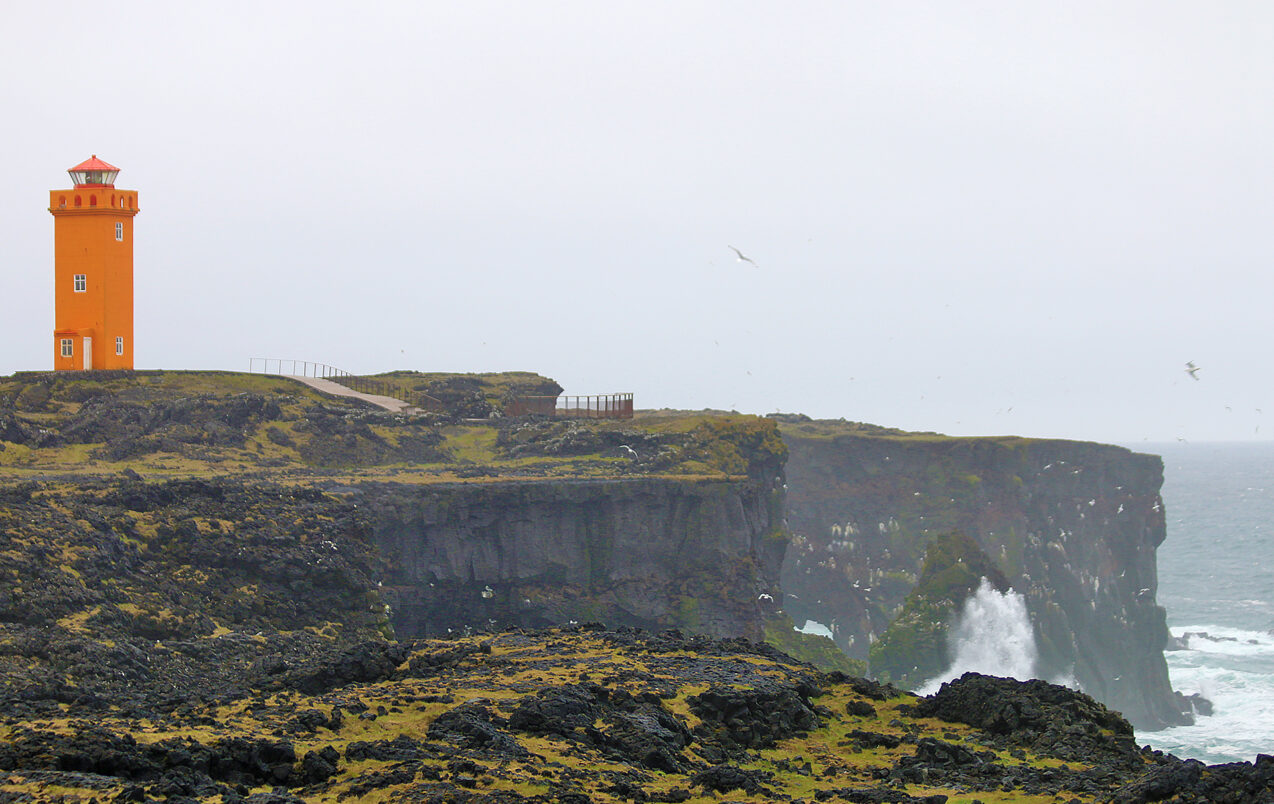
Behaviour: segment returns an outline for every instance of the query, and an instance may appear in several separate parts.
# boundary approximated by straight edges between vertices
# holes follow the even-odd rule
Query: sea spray
[[[1033,627],[1028,614],[1025,598],[1013,590],[1001,594],[984,577],[975,593],[967,599],[955,625],[947,635],[953,662],[945,672],[928,681],[916,691],[924,696],[936,692],[942,683],[970,671],[991,675],[1027,680],[1035,677],[1037,656]]]

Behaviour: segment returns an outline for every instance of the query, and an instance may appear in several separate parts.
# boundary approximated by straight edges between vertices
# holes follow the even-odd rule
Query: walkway
[[[405,401],[391,397],[358,392],[331,380],[322,378],[297,375],[281,375],[307,385],[319,391],[330,395],[356,398],[374,404],[391,412],[398,413],[411,413],[418,412],[418,408]]]

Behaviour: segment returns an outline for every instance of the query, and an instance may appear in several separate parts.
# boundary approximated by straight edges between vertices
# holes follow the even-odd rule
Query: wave
[[[1212,716],[1198,716],[1193,725],[1174,727],[1142,736],[1155,748],[1173,753],[1183,758],[1193,758],[1208,762],[1252,761],[1258,753],[1268,753],[1270,749],[1270,723],[1274,721],[1274,673],[1249,672],[1214,666],[1201,666],[1189,668],[1170,667],[1173,688],[1186,694],[1199,693],[1213,702]]]
[[[1274,635],[1267,631],[1255,631],[1231,627],[1214,625],[1174,627],[1170,629],[1176,645],[1182,649],[1201,653],[1234,656],[1274,656]]]
[[[1175,627],[1171,629],[1173,637],[1180,640],[1185,649],[1166,652],[1172,687],[1183,694],[1200,694],[1213,703],[1212,716],[1198,716],[1193,725],[1176,727],[1142,735],[1153,747],[1179,756],[1209,762],[1252,761],[1258,753],[1268,753],[1273,748],[1270,725],[1274,720],[1274,633],[1209,624]]]

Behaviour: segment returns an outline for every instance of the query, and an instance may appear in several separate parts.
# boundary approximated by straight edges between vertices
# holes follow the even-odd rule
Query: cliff
[[[1084,690],[1147,729],[1184,721],[1183,704],[1171,690],[1162,651],[1168,637],[1164,610],[1156,604],[1155,549],[1165,537],[1161,459],[1117,447],[1077,442],[1008,438],[953,438],[836,422],[814,422],[792,419],[780,428],[790,453],[787,468],[789,525],[794,535],[782,573],[786,609],[798,622],[805,617],[829,624],[839,645],[853,657],[868,658],[872,644],[889,630],[916,586],[928,547],[939,535],[966,534],[1015,589],[1026,597],[1040,651],[1040,675],[1075,678]],[[945,670],[946,655],[885,656],[877,650],[872,667],[914,683]]]
[[[496,403],[514,387],[538,387],[552,381],[526,374],[444,376],[397,372],[392,381],[448,401],[441,411],[402,417],[328,399],[286,378],[211,372],[130,372],[0,377],[0,474],[15,478],[88,477],[109,484],[122,473],[164,483],[239,477],[245,490],[296,486],[319,496],[312,504],[363,535],[375,574],[377,606],[389,605],[389,625],[406,637],[505,625],[533,627],[576,620],[760,637],[767,628],[776,644],[799,645],[782,627],[784,613],[829,623],[849,656],[875,659],[879,671],[906,682],[939,672],[940,650],[919,651],[897,618],[916,585],[929,545],[941,534],[962,533],[1030,602],[1046,676],[1073,675],[1086,689],[1146,727],[1180,718],[1163,663],[1164,616],[1155,603],[1154,547],[1163,537],[1159,463],[1153,458],[1098,445],[1013,439],[953,439],[835,423],[784,421],[782,441],[775,421],[718,412],[645,412],[629,422],[499,418]],[[918,601],[911,611],[948,612],[922,623],[930,648],[938,643],[957,600],[949,584],[940,606]],[[230,506],[214,518],[226,541],[253,515]],[[787,517],[795,536],[776,589],[784,548],[784,463],[789,451]],[[177,511],[173,525],[189,539],[218,531]],[[965,568],[982,560],[967,550]]]
[[[496,626],[534,626],[589,621],[761,639],[777,607],[778,575],[784,549],[782,472],[785,450],[773,421],[738,414],[655,412],[630,420],[585,421],[499,415],[499,402],[512,393],[558,386],[529,373],[444,375],[397,372],[381,379],[430,396],[439,409],[416,415],[400,415],[330,400],[287,378],[225,372],[154,372],[29,373],[0,379],[0,477],[40,479],[61,476],[113,490],[97,502],[74,495],[91,518],[129,525],[113,499],[135,496],[184,539],[223,546],[256,533],[258,497],[302,494],[305,505],[280,504],[279,521],[313,522],[313,510],[364,540],[377,585],[361,590],[393,615],[388,626],[405,636],[438,635]],[[147,548],[180,557],[184,542],[166,539]],[[188,493],[198,504],[192,513],[180,498]]]
[[[1162,630],[1162,612],[1153,605],[1153,549],[1163,535],[1156,460],[1108,447],[1011,439],[950,439],[808,423],[793,428],[788,515],[801,532],[792,561],[784,562],[784,448],[773,422],[738,415],[662,413],[631,422],[469,421],[461,415],[401,417],[331,404],[279,378],[138,372],[114,379],[46,376],[0,381],[0,788],[4,801],[567,801],[843,800],[939,804],[943,801],[1268,801],[1274,788],[1274,761],[1207,767],[1136,747],[1129,723],[1083,694],[1039,682],[1020,684],[968,674],[925,700],[863,678],[820,672],[764,644],[653,630],[672,623],[713,634],[756,633],[782,622],[773,580],[780,567],[806,585],[786,599],[788,612],[833,622],[843,645],[867,656],[858,634],[897,632],[905,600],[940,611],[983,573],[1028,592],[1047,662],[1090,683],[1153,660],[1134,640]],[[896,652],[894,671],[919,673],[918,653]],[[1130,657],[1106,657],[1104,647],[1123,638]],[[583,624],[536,630],[534,625],[572,620]],[[608,632],[589,618],[624,625]]]
[[[684,481],[652,478],[629,480],[426,486],[365,485],[347,495],[370,516],[372,539],[387,567],[383,589],[399,637],[436,636],[480,626],[536,626],[592,621],[656,629],[674,627],[717,636],[762,637],[766,609],[757,598],[778,596],[778,574],[787,540],[782,523],[782,492],[772,480]]]

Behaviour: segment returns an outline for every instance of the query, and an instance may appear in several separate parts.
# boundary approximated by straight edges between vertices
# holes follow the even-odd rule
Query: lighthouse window
[[[74,292],[86,292],[87,289],[86,274],[76,274],[74,277]]]
[[[60,341],[60,347],[61,357],[68,358],[73,356],[73,343],[72,339],[66,338],[62,338]]]
[[[118,241],[123,241],[123,232],[124,226],[122,222],[115,222],[115,239]]]
[[[121,336],[117,336],[115,340],[115,355],[124,355],[124,338]]]

